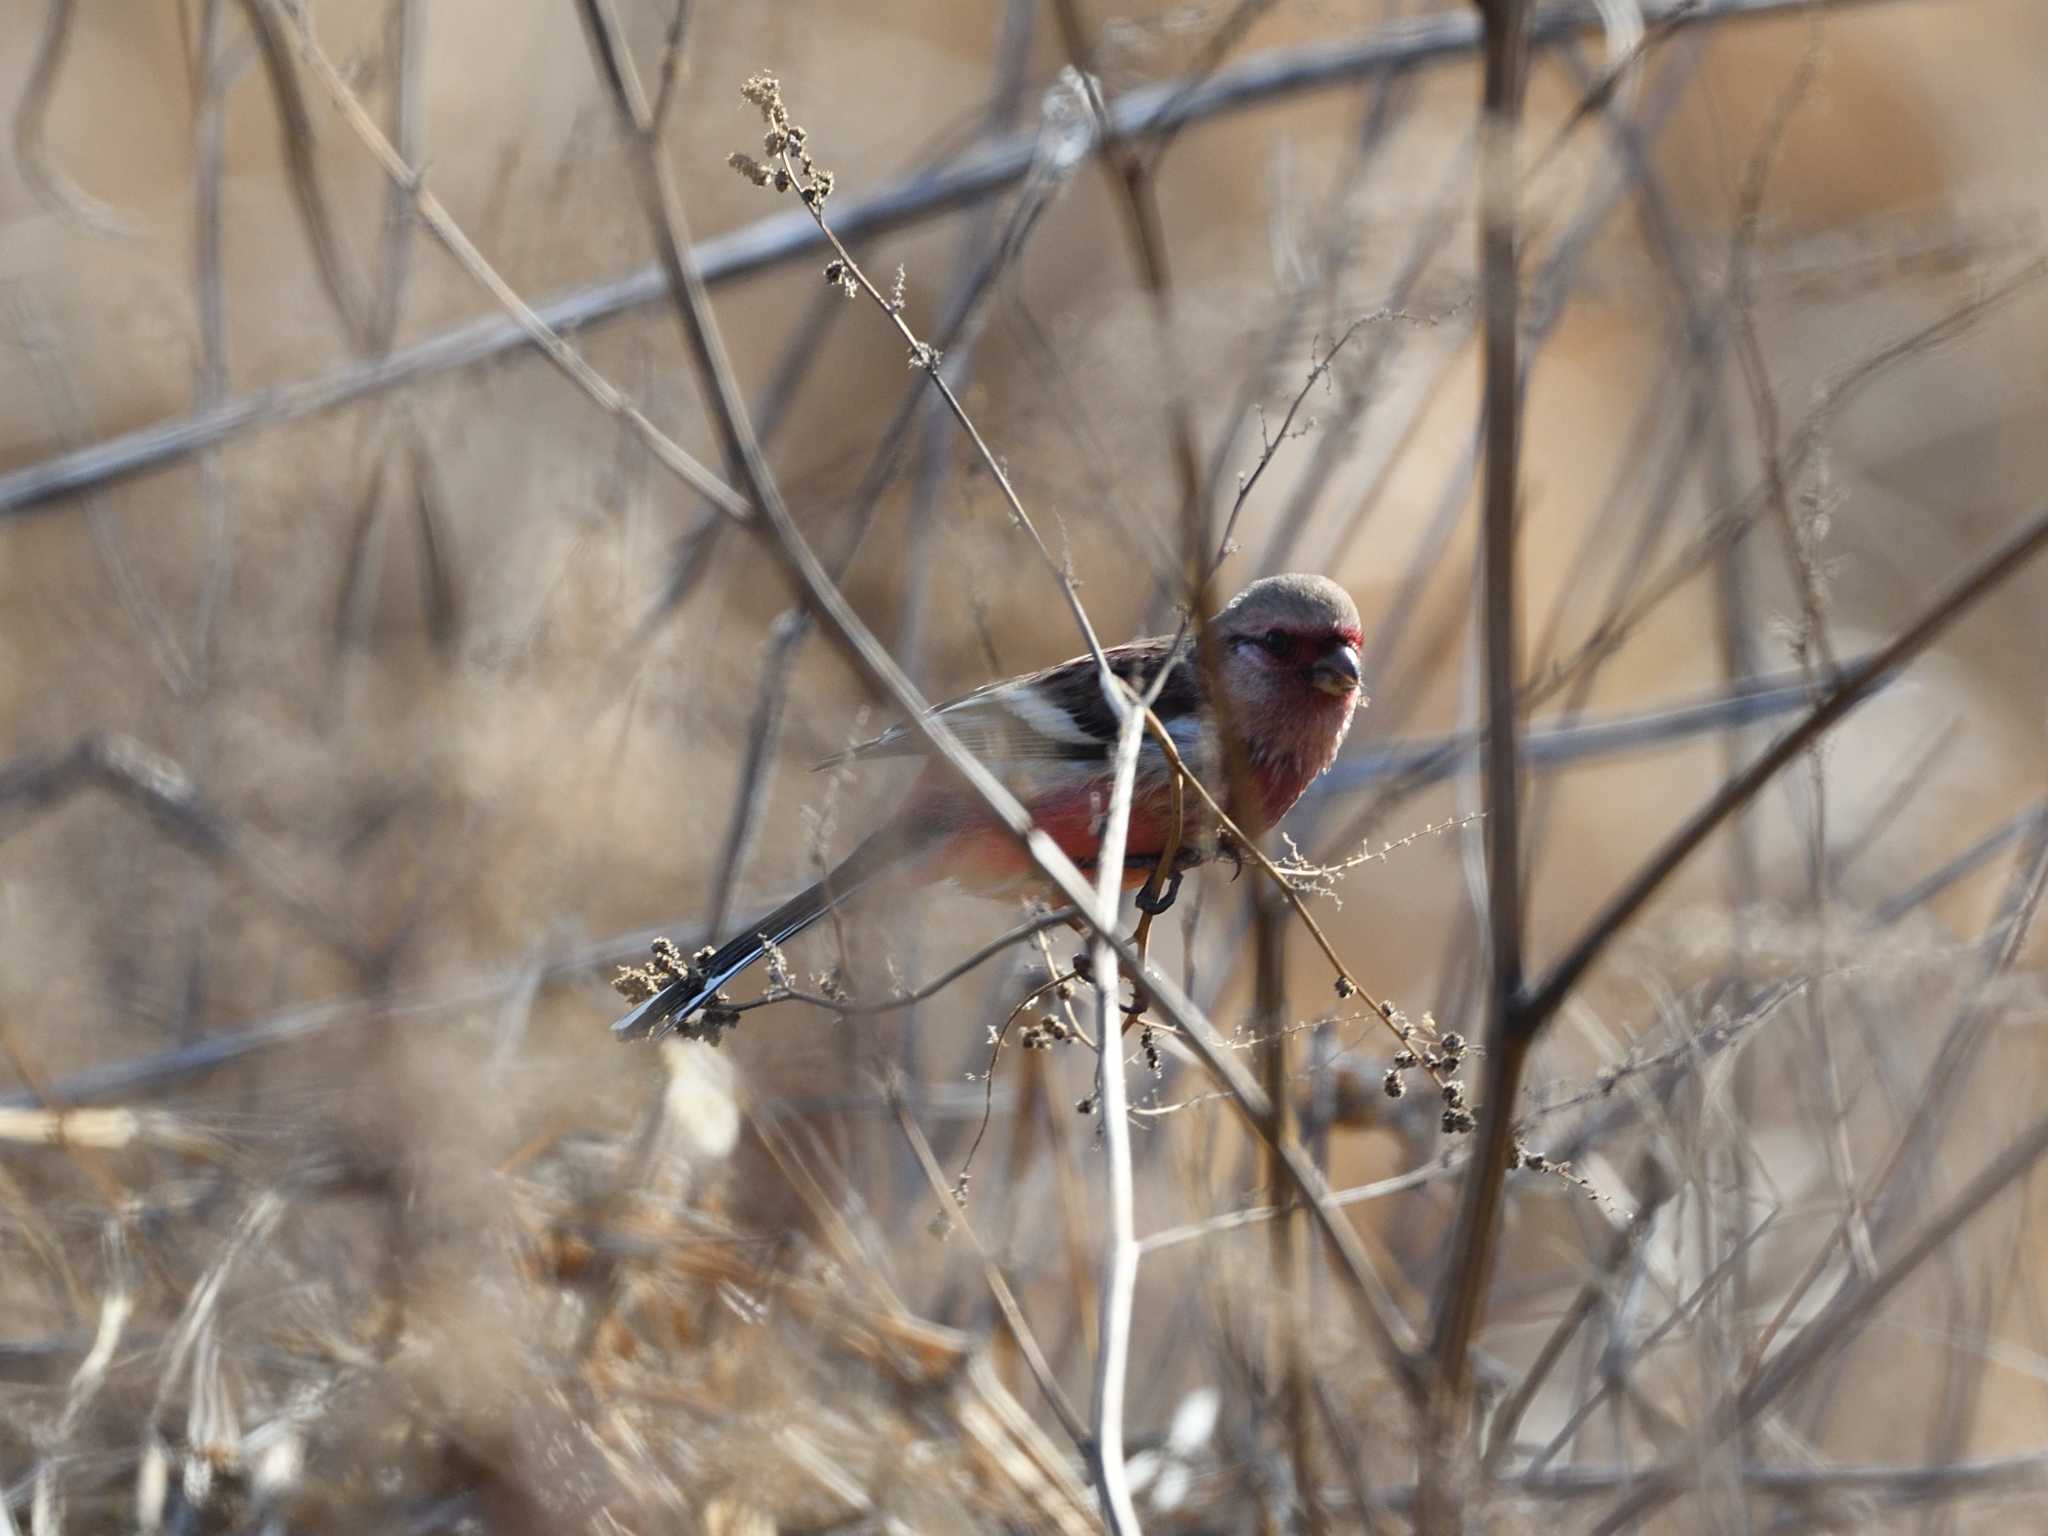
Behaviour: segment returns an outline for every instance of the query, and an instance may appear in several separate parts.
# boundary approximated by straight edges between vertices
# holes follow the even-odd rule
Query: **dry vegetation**
[[[2039,174],[2048,11],[2033,0],[1536,5],[1526,107],[1514,85],[1517,0],[1201,0],[677,6],[673,0],[37,0],[0,14],[0,764],[0,1532],[803,1532],[1992,1531],[2048,1529],[2048,1287],[2041,1264],[2042,892],[2048,881],[2048,570],[2027,563],[2048,483],[2048,197]],[[612,1043],[612,965],[734,931],[890,803],[901,775],[809,769],[876,721],[998,676],[1162,626],[1220,548],[1219,588],[1286,568],[1329,571],[1367,615],[1370,710],[1275,847],[1297,905],[1256,865],[1199,875],[1146,937],[1150,1025],[1101,1071],[1102,1013],[1058,927],[950,974],[1021,915],[944,894],[855,906],[790,949],[787,998],[744,1010],[721,1045]],[[768,145],[741,85],[767,66],[808,138]],[[1477,130],[1482,95],[1522,124],[1512,164]],[[1445,1130],[1451,1080],[1477,1131]]]

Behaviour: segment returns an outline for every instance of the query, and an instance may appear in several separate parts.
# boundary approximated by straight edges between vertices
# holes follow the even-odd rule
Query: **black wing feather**
[[[934,707],[932,715],[944,718],[969,750],[978,755],[1088,761],[1107,759],[1118,724],[1103,694],[1093,655],[1083,654],[1024,677],[988,685]],[[1154,707],[1161,720],[1169,724],[1201,708],[1201,677],[1186,645],[1173,657],[1170,671]],[[1104,657],[1115,675],[1138,690],[1148,686],[1172,644],[1167,638],[1150,638],[1105,650]],[[904,723],[819,762],[820,770],[852,760],[925,754],[925,738]],[[1011,706],[1018,693],[1028,689],[1032,703],[1058,712],[1053,718],[1069,728],[1059,735],[1032,730],[1028,719]]]

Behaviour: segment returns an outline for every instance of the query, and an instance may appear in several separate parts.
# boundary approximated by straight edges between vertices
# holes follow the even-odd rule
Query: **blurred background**
[[[723,462],[657,256],[642,167],[576,5],[475,0],[37,0],[0,14],[0,733],[1,1531],[1083,1531],[1100,1529],[1086,1464],[990,1290],[993,1269],[1086,1419],[1103,1237],[1094,1054],[991,1042],[1074,937],[1012,948],[918,1006],[848,1017],[792,1000],[750,1012],[723,1045],[617,1046],[607,975],[663,934],[691,949],[775,904],[902,792],[901,766],[817,775],[816,760],[892,720],[751,535],[734,528],[547,360],[442,244],[365,142],[381,133],[487,262],[664,435]],[[1308,568],[1343,581],[1365,615],[1368,711],[1284,831],[1318,865],[1316,918],[1374,993],[1476,1037],[1484,984],[1476,648],[1475,19],[1435,0],[687,5],[614,0],[658,126],[735,365],[798,525],[920,688],[940,698],[1081,649],[1058,589],[884,315],[832,287],[808,216],[725,165],[761,140],[740,82],[768,68],[836,184],[827,212],[957,390],[1109,642],[1171,625],[1181,559],[1187,426],[1213,540],[1252,473],[1217,586]],[[2044,992],[2034,918],[2048,861],[2048,571],[2014,576],[1691,859],[1573,997],[1542,1045],[1521,1115],[1526,1143],[1571,1172],[1518,1171],[1478,1369],[1494,1453],[1467,1506],[1472,1530],[1593,1529],[1647,1470],[1684,1484],[1642,1529],[2028,1530],[2048,1507],[2048,1310],[2029,1179],[1964,1222],[1879,1303],[1856,1301],[2038,1113]],[[2027,0],[1540,7],[1521,171],[1527,398],[1522,521],[1530,950],[1542,964],[1713,787],[2040,502],[2048,479],[2046,11]],[[1418,1427],[1306,1225],[1280,1218],[1256,1135],[1170,1036],[1131,1065],[1141,1264],[1126,1429],[1147,1529],[1210,1532],[1410,1529]],[[1290,924],[1283,1049],[1253,1017],[1249,875],[1195,878],[1154,945],[1251,1069],[1272,1064],[1395,1305],[1426,1336],[1464,1167],[1430,1095],[1384,1096],[1393,1043]],[[1019,916],[942,892],[816,929],[789,958],[872,1002],[939,974]],[[1169,273],[1155,301],[1072,76],[1078,53],[1142,167]],[[1756,1354],[1835,1318],[1843,1345],[1733,1431],[1715,1412]]]

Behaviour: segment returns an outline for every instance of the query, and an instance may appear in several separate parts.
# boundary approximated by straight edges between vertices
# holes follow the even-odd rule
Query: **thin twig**
[[[1929,1257],[1938,1252],[1988,1205],[2048,1153],[2048,1116],[2043,1116],[1978,1174],[1915,1237],[1870,1280],[1849,1285],[1768,1362],[1759,1374],[1721,1400],[1702,1423],[1701,1449],[1706,1450],[1758,1416],[1854,1333]],[[1681,1491],[1686,1473],[1667,1467],[1644,1475],[1635,1492],[1615,1506],[1591,1531],[1589,1536],[1610,1536],[1634,1526]]]
[[[391,137],[397,154],[407,165],[419,165],[424,153],[422,138],[424,76],[423,41],[427,0],[393,0],[388,22],[388,53],[397,61],[390,105]],[[388,352],[403,311],[413,248],[410,196],[404,183],[388,180],[379,271],[365,326],[365,351],[372,354]]]
[[[1749,1348],[1743,1374],[1753,1378],[1772,1342],[1822,1275],[1837,1247],[1854,1235],[1864,1210],[1889,1192],[1893,1181],[1911,1162],[1916,1151],[1923,1153],[1935,1144],[1936,1130],[1951,1108],[1990,1026],[1983,998],[1993,983],[2008,973],[2024,951],[2048,884],[2048,825],[2036,828],[2034,848],[2015,872],[2002,918],[1981,941],[1981,971],[1965,1002],[1934,1051],[1932,1067],[1918,1094],[1911,1114],[1864,1190],[1849,1192],[1842,1215]]]
[[[224,177],[225,98],[230,76],[221,37],[226,0],[202,0],[197,48],[198,95],[193,126],[196,189],[195,208],[195,264],[201,355],[194,403],[198,411],[216,407],[227,397],[228,381],[226,292],[223,256],[222,190]],[[193,625],[191,662],[194,691],[206,691],[221,607],[227,591],[232,563],[227,487],[218,451],[200,454],[200,498],[206,550],[201,592]]]
[[[1419,1516],[1425,1530],[1462,1522],[1452,1463],[1465,1433],[1471,1344],[1492,1275],[1509,1161],[1514,1157],[1514,1106],[1536,1028],[1521,1009],[1523,925],[1521,858],[1516,537],[1521,419],[1518,145],[1527,78],[1529,9],[1524,0],[1485,0],[1480,9],[1485,25],[1479,204],[1485,451],[1483,514],[1486,723],[1486,878],[1488,894],[1488,1032],[1479,1139],[1451,1242],[1452,1263],[1431,1346],[1434,1371],[1425,1435]]]
[[[927,983],[883,1000],[864,1002],[775,987],[756,1001],[735,1005],[737,1013],[783,1001],[801,1001],[847,1017],[891,1013],[931,998],[997,954],[1030,937],[1057,928],[1069,926],[1077,916],[1073,908],[1062,908],[1028,919],[964,957]],[[1049,986],[1068,978],[1058,977]]]
[[[1549,1017],[1614,937],[1628,923],[1668,877],[1728,816],[1743,805],[1783,766],[1859,704],[1889,675],[1922,652],[1956,619],[2048,545],[2048,506],[2044,506],[1949,585],[1911,626],[1863,662],[1845,672],[1802,721],[1690,817],[1595,916],[1578,939],[1530,993],[1526,1006],[1541,1019]]]
[[[942,353],[917,335],[905,318],[902,306],[885,297],[863,269],[825,215],[829,183],[819,183],[794,157],[796,151],[786,144],[774,154],[788,182],[794,186],[817,227],[836,254],[842,271],[884,316],[905,342],[912,365],[920,369],[974,448],[1000,492],[1018,526],[1022,528],[1057,584],[1096,665],[1105,696],[1113,703],[1118,682],[1110,668],[1093,625],[1082,604],[1066,564],[1052,552],[1018,494],[1005,465],[993,452],[941,370]],[[772,111],[782,110],[778,91]],[[764,118],[772,116],[770,108],[763,107]]]
[[[215,810],[180,766],[125,735],[93,733],[62,752],[25,754],[0,765],[0,812],[23,806],[32,815],[49,811],[82,789],[100,788],[140,808],[168,835],[201,858],[235,867],[311,936],[358,963],[364,956],[364,942],[345,918],[317,899],[291,871],[289,860],[257,833]],[[0,821],[0,836],[12,829]]]
[[[1148,1254],[1281,1218],[1292,1210],[1292,1206],[1264,1205],[1243,1208],[1156,1232],[1141,1240],[1141,1250]],[[1464,1156],[1453,1154],[1440,1161],[1368,1184],[1329,1192],[1327,1199],[1333,1207],[1345,1208],[1407,1192],[1450,1177],[1464,1166]]]
[[[1596,1276],[1590,1277],[1540,1349],[1525,1374],[1492,1415],[1481,1465],[1486,1476],[1494,1476],[1513,1447],[1516,1432],[1524,1414],[1579,1329],[1606,1299],[1615,1274],[1640,1250],[1672,1192],[1670,1182],[1652,1158],[1645,1158],[1644,1189],[1632,1220],[1613,1239]]]
[[[276,104],[282,151],[287,164],[289,185],[324,288],[343,333],[354,350],[367,351],[372,321],[362,282],[340,239],[314,148],[315,140],[311,117],[287,47],[287,27],[292,23],[277,0],[240,0],[257,43]],[[394,162],[405,164],[393,150]]]
[[[256,14],[296,29],[300,53],[308,60],[344,119],[390,178],[409,189],[418,216],[473,280],[511,316],[528,338],[602,410],[624,422],[657,460],[729,516],[744,523],[753,517],[747,501],[661,430],[600,373],[504,281],[425,184],[423,170],[406,164],[311,34],[309,17],[289,11],[281,0],[245,0]]]
[[[1096,77],[1089,70],[1090,50],[1077,0],[1054,0],[1053,7],[1069,57],[1079,77],[1097,128],[1097,151],[1123,219],[1124,229],[1150,306],[1155,357],[1155,393],[1165,413],[1170,450],[1181,500],[1181,523],[1188,590],[1183,594],[1199,625],[1206,625],[1208,572],[1203,553],[1208,542],[1203,524],[1202,483],[1199,449],[1185,387],[1187,374],[1173,321],[1173,287],[1153,169],[1141,154],[1121,143]],[[1161,117],[1172,106],[1170,101],[1162,106]]]
[[[172,696],[189,697],[193,687],[193,666],[149,584],[131,556],[120,512],[108,496],[92,493],[85,502],[88,531],[123,614],[133,626],[153,667]],[[0,316],[26,354],[62,440],[83,440],[90,425],[86,403],[43,303],[16,279],[0,281]]]
[[[1042,174],[1026,179],[1008,230],[999,227],[995,205],[982,205],[963,221],[946,287],[945,312],[964,317],[953,338],[939,343],[946,357],[940,365],[956,385],[967,385],[987,311],[980,301],[1013,258],[1016,246],[1049,202],[1052,188],[1065,184],[1073,168],[1052,118],[1064,97],[1057,87],[1042,100],[1040,119],[1048,149]],[[911,597],[897,630],[894,648],[914,677],[924,661],[926,623],[934,595],[945,585],[933,579],[932,563],[943,526],[938,503],[953,463],[952,441],[941,404],[920,388],[918,397],[915,487],[902,536],[902,580]],[[1007,131],[1019,113],[1028,81],[1037,0],[1006,0],[997,39],[996,75],[981,128],[989,135]]]
[[[2048,801],[2038,801],[1995,827],[1962,852],[1893,895],[1872,905],[1869,921],[1873,928],[1888,928],[1960,880],[1975,872],[2016,840],[2048,822]]]
[[[2048,1451],[2035,1451],[2004,1457],[1921,1465],[1753,1465],[1743,1468],[1741,1487],[1801,1507],[1786,1529],[1824,1529],[1844,1523],[1821,1518],[1826,1512],[1839,1509],[1835,1498],[1874,1498],[1897,1504],[1914,1504],[2023,1492],[2048,1485]],[[1504,1502],[1553,1504],[1610,1496],[1661,1472],[1675,1479],[1674,1493],[1693,1486],[1702,1472],[1699,1462],[1648,1471],[1637,1465],[1589,1465],[1549,1472],[1535,1471],[1507,1476],[1491,1490]],[[1382,1487],[1377,1494],[1386,1507],[1398,1510],[1414,1509],[1420,1491],[1412,1487]]]
[[[1521,755],[1526,769],[1576,765],[1755,724],[1810,707],[1811,693],[1802,671],[1755,675],[1693,702],[1602,718],[1555,721],[1525,726]],[[1439,738],[1398,740],[1342,759],[1303,797],[1309,809],[1382,781],[1394,780],[1418,789],[1460,773],[1481,751],[1481,734],[1470,730]],[[1849,662],[1852,668],[1868,658],[1860,655]],[[1889,686],[1889,676],[1877,686]]]
[[[1649,1353],[1673,1332],[1698,1315],[1731,1281],[1740,1280],[1743,1264],[1766,1233],[1775,1228],[1780,1215],[1774,1211],[1732,1245],[1732,1251],[1684,1297],[1635,1345],[1638,1358]],[[1577,1403],[1563,1425],[1525,1467],[1522,1476],[1540,1474],[1565,1448],[1584,1422],[1622,1388],[1622,1379],[1617,1373],[1603,1372],[1599,1385]]]
[[[964,1202],[947,1184],[929,1144],[901,1092],[901,1081],[892,1078],[888,1085],[888,1102],[934,1193],[946,1211],[948,1221],[964,1232],[982,1267],[985,1279],[1010,1331],[1047,1402],[1076,1446],[1086,1452],[1089,1444],[1088,1428],[1061,1386],[1009,1283],[969,1220]]]
[[[88,194],[50,162],[45,141],[46,118],[66,56],[76,9],[75,0],[48,0],[48,14],[16,106],[13,123],[15,160],[31,192],[50,210],[76,220],[88,230],[101,235],[132,235],[136,231],[115,209]]]

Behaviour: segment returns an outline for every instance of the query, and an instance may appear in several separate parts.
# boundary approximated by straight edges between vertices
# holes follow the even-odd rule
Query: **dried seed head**
[[[1418,1058],[1412,1050],[1404,1048],[1396,1053],[1392,1059],[1392,1067],[1398,1071],[1404,1071],[1414,1069],[1418,1064]]]
[[[1442,1086],[1442,1096],[1446,1105],[1454,1109],[1464,1108],[1466,1101],[1466,1092],[1464,1084],[1453,1079]]]
[[[1027,1049],[1047,1049],[1068,1039],[1070,1032],[1064,1022],[1050,1013],[1042,1015],[1026,1024],[1021,1037],[1022,1044]]]
[[[611,984],[616,992],[630,1004],[636,1005],[654,996],[661,989],[645,969],[632,967],[619,966]]]
[[[1406,1083],[1398,1069],[1389,1069],[1383,1079],[1383,1090],[1389,1098],[1398,1099],[1404,1096],[1406,1091]]]
[[[1355,994],[1357,988],[1348,976],[1340,975],[1335,980],[1335,992],[1339,999],[1347,999]]]
[[[1466,1049],[1466,1042],[1461,1034],[1454,1031],[1442,1035],[1440,1043],[1445,1059],[1454,1061],[1463,1056]]]
[[[720,991],[696,1018],[676,1024],[676,1032],[684,1039],[700,1041],[714,1047],[721,1043],[724,1033],[739,1024],[742,1016],[739,1011],[730,1006],[730,995]]]

